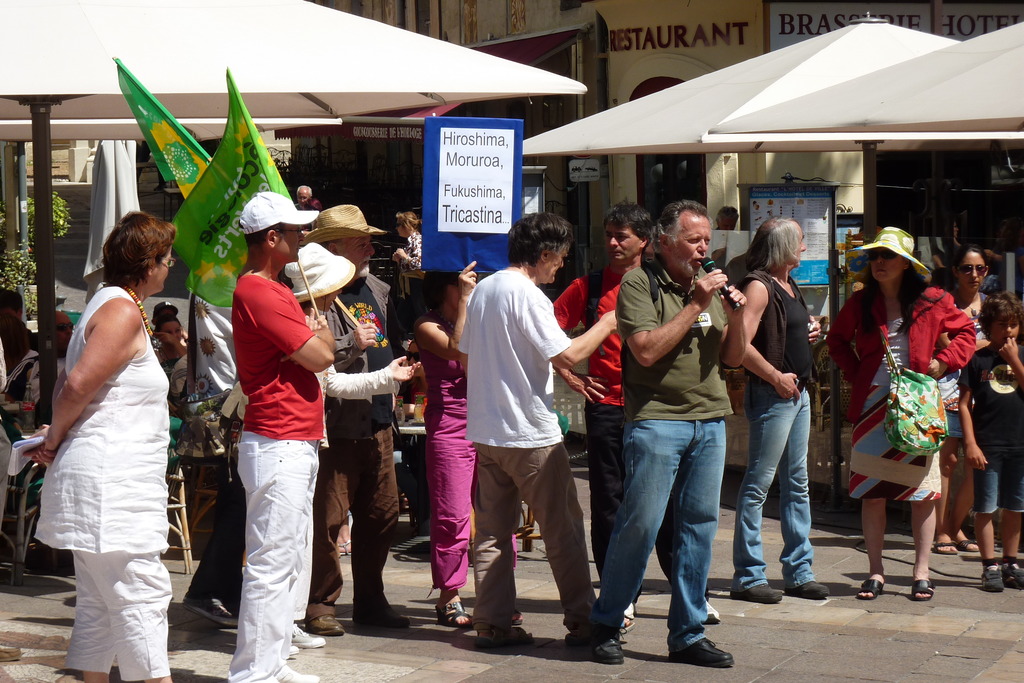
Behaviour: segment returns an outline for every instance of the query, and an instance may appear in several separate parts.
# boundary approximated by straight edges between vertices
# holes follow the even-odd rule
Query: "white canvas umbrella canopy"
[[[391,109],[535,94],[583,94],[585,86],[564,77],[301,0],[5,0],[0,0],[0,25],[14,28],[5,35],[5,54],[23,56],[0,64],[0,119],[25,120],[26,112],[17,99],[38,96],[63,100],[53,116],[65,119],[132,118],[120,92],[112,60],[116,57],[178,118],[227,116],[225,69],[229,66],[253,117],[334,117]]]
[[[713,133],[735,133],[776,131],[877,133],[900,132],[966,134],[989,133],[988,139],[1013,137],[1024,129],[1024,23],[964,41],[847,82],[838,88],[834,87],[716,125]],[[889,139],[888,135],[874,135],[875,139]]]
[[[597,154],[701,153],[745,151],[732,145],[715,145],[702,142],[702,136],[721,123],[822,89],[953,44],[952,40],[882,23],[865,23],[846,27],[711,73],[525,140],[524,155]]]
[[[556,75],[300,0],[0,0],[0,26],[11,28],[4,36],[5,59],[0,60],[0,121],[33,120],[34,168],[50,169],[51,117],[66,119],[131,118],[131,113],[119,90],[113,58],[121,58],[131,71],[177,117],[227,117],[225,71],[229,66],[252,116],[330,118],[383,110],[539,94],[583,94],[584,85]],[[52,313],[54,303],[50,176],[35,175],[36,243],[42,391],[47,398],[55,380]]]

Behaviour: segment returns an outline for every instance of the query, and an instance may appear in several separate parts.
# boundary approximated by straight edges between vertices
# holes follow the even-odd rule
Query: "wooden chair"
[[[193,574],[193,561],[191,543],[191,536],[188,522],[187,503],[187,498],[184,474],[178,458],[174,457],[170,463],[167,474],[168,494],[167,510],[170,517],[170,534],[178,537],[179,545],[169,545],[169,549],[181,550],[183,557],[186,574]]]

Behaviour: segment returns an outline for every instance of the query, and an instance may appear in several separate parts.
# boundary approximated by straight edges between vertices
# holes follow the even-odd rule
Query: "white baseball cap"
[[[319,211],[305,211],[296,209],[290,198],[275,192],[260,192],[255,195],[246,203],[240,218],[240,223],[244,234],[252,234],[272,227],[279,224],[300,225],[305,225],[313,222],[319,216]]]

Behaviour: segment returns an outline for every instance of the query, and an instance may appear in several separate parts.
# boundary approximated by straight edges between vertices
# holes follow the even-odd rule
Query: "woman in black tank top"
[[[810,404],[806,386],[812,367],[810,345],[820,333],[820,326],[810,319],[804,299],[790,273],[799,265],[801,253],[806,250],[800,225],[791,219],[775,218],[759,226],[746,257],[749,273],[741,286],[748,300],[744,322],[750,338],[743,364],[748,376],[744,407],[750,426],[748,465],[737,499],[733,554],[734,570],[730,596],[734,599],[763,603],[778,603],[784,594],[807,599],[823,599],[829,595],[828,587],[816,581],[812,568],[813,551],[809,538],[811,520],[806,461],[810,422]],[[781,558],[785,591],[769,588],[761,539],[762,507],[778,470],[781,493],[780,508],[784,546]]]

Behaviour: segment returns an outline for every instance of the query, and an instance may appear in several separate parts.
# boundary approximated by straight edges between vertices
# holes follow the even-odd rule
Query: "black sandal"
[[[874,600],[884,591],[884,583],[874,579],[868,579],[863,582],[857,595],[856,598],[862,600]],[[862,592],[868,595],[861,595]]]
[[[461,601],[456,600],[442,607],[435,607],[437,617],[436,622],[439,625],[446,626],[454,628],[467,629],[472,627],[472,618],[463,608]],[[465,623],[460,623],[460,619],[466,619]]]
[[[914,601],[927,601],[931,600],[935,592],[933,583],[929,580],[924,579],[920,580],[915,580],[912,585],[910,599]],[[926,597],[918,597],[918,593],[923,595]]]

